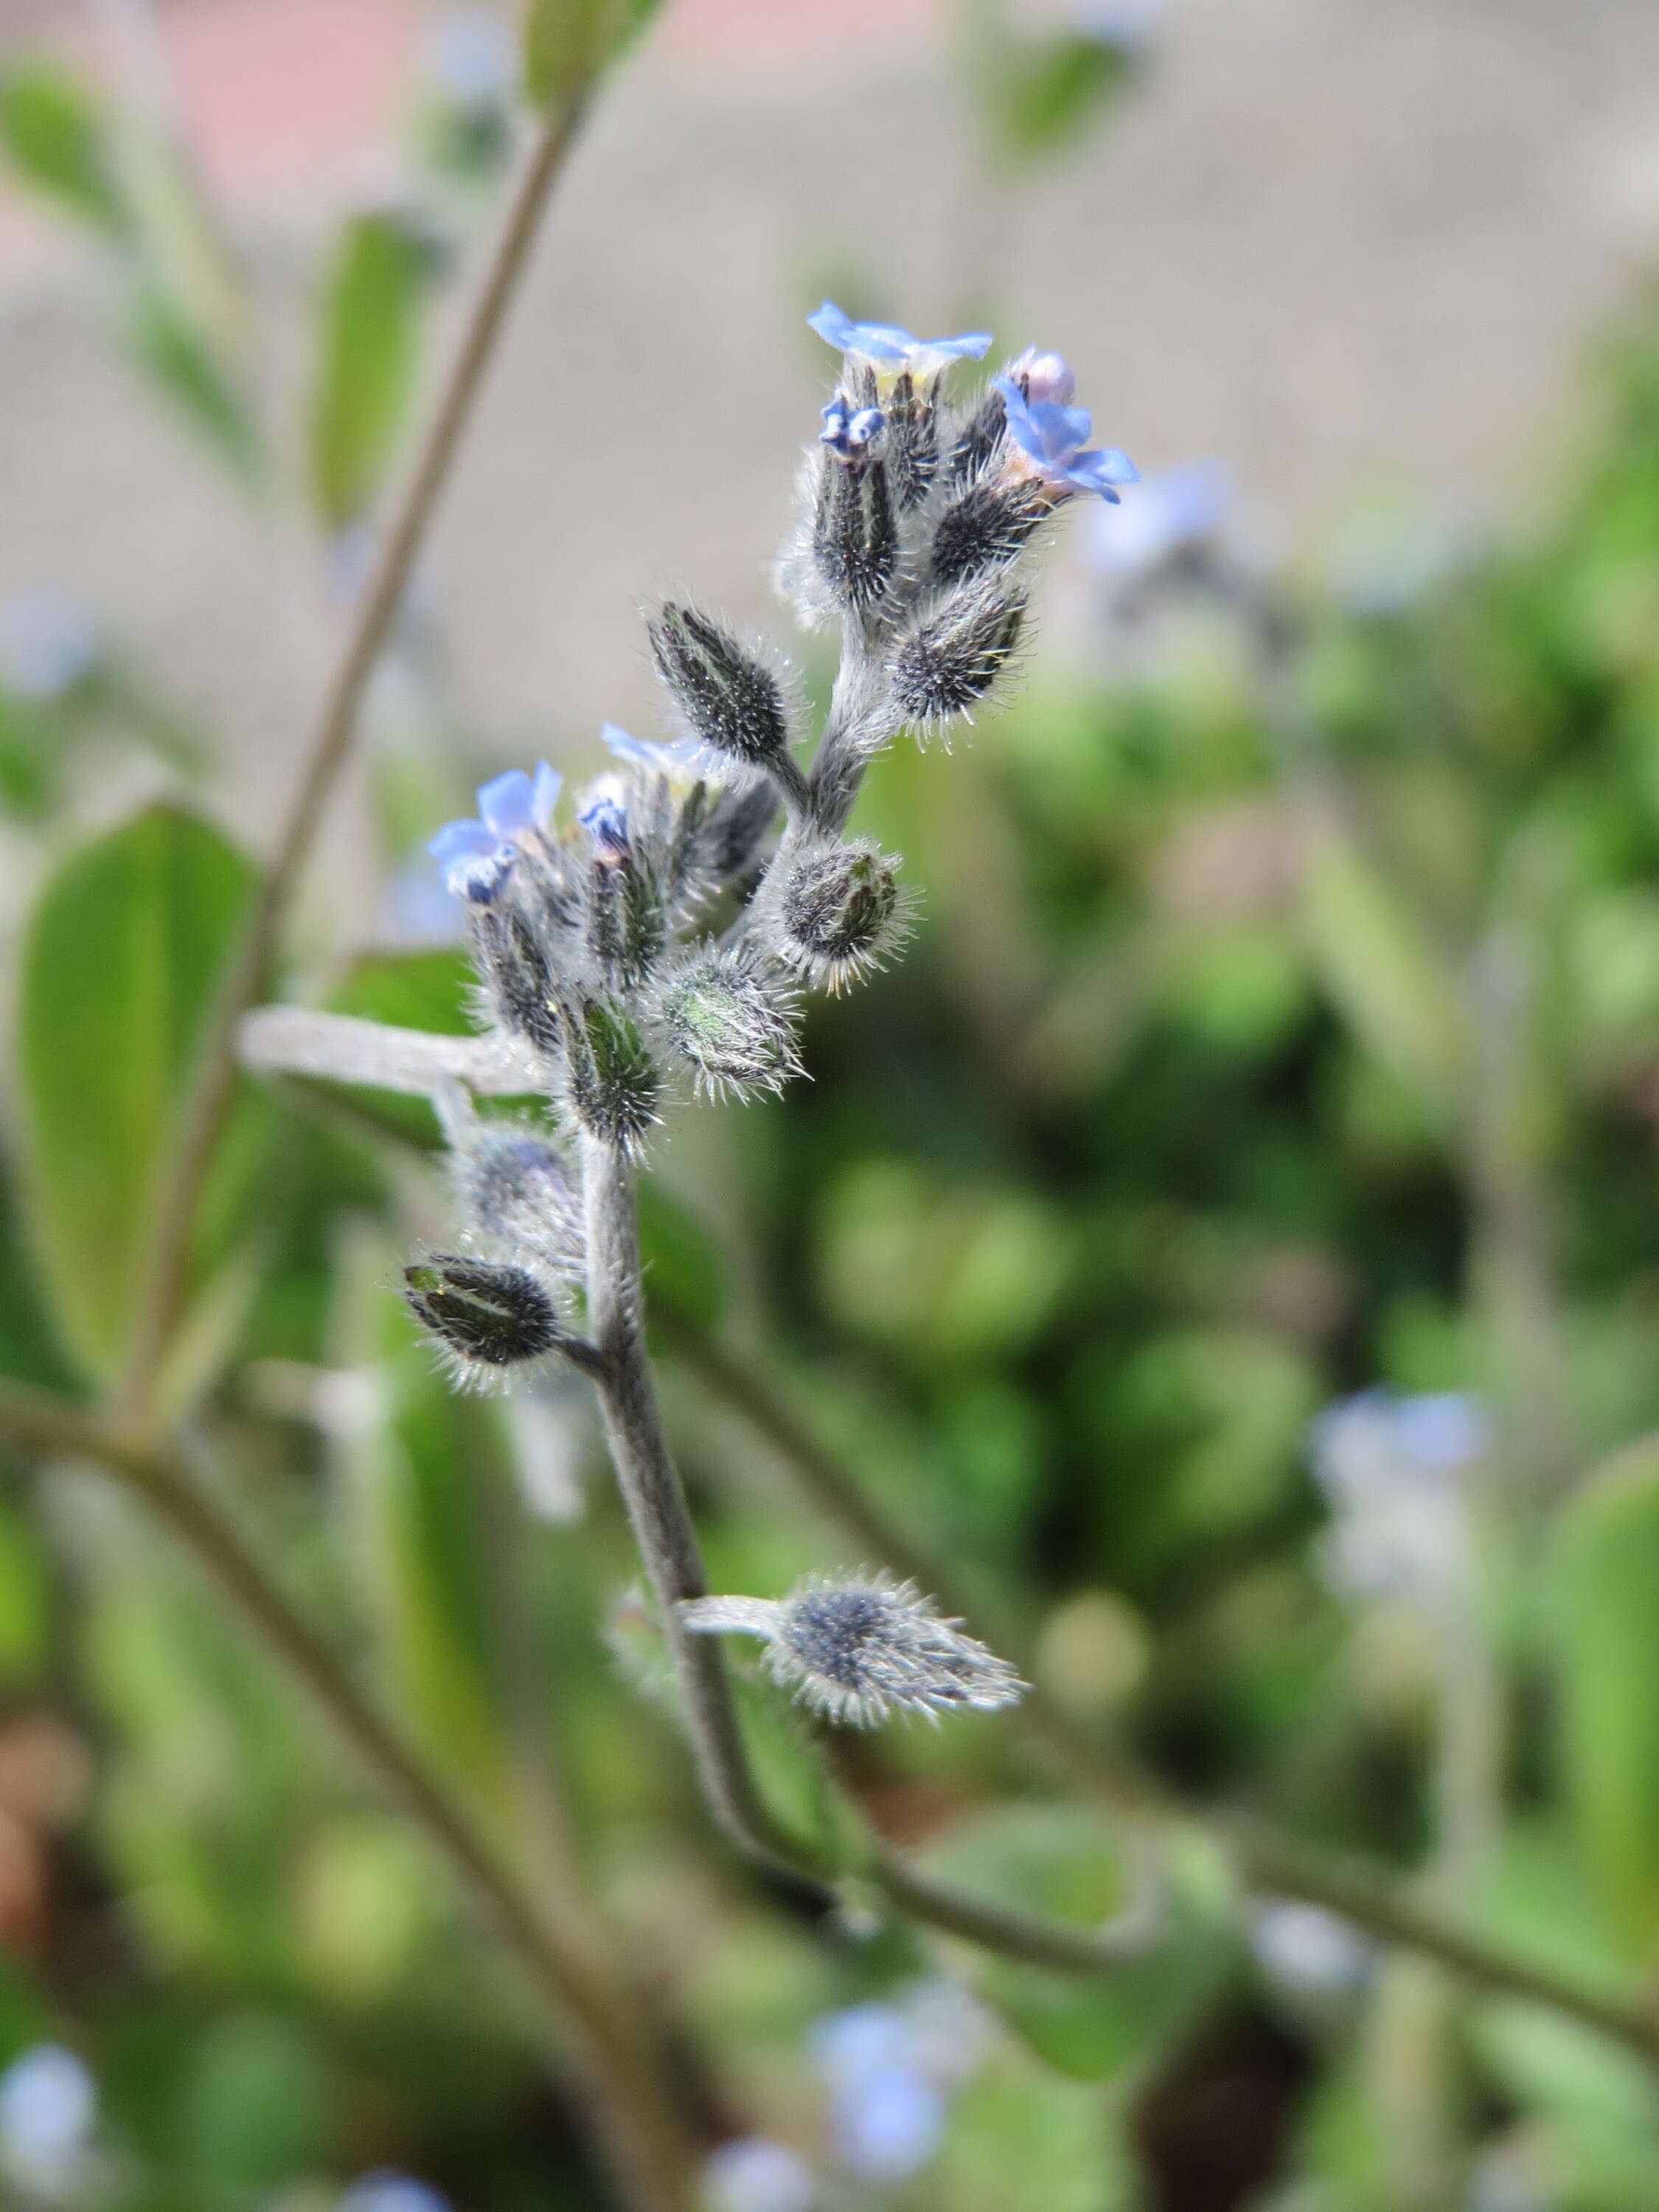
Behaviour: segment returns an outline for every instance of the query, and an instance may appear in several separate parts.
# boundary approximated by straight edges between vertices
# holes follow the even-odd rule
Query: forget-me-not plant
[[[565,802],[551,768],[500,774],[479,790],[477,815],[440,830],[430,850],[465,914],[477,982],[477,1036],[445,1039],[288,1007],[249,1021],[244,1050],[252,1064],[416,1091],[434,1100],[447,1139],[457,1225],[453,1249],[422,1255],[407,1270],[408,1302],[462,1386],[499,1389],[564,1364],[589,1376],[674,1665],[694,1748],[716,1813],[751,1849],[799,1865],[747,1775],[717,1632],[759,1634],[771,1673],[826,1719],[867,1726],[892,1714],[995,1708],[1021,1694],[1019,1677],[915,1588],[880,1575],[817,1576],[784,1596],[708,1596],[697,1539],[662,1428],[645,1347],[634,1179],[659,1123],[692,1096],[753,1098],[800,1073],[800,994],[860,982],[898,949],[908,927],[898,858],[847,827],[868,764],[905,731],[921,737],[966,721],[1008,676],[1024,631],[1030,556],[1046,523],[1080,494],[1110,500],[1135,471],[1121,453],[1087,446],[1091,423],[1060,356],[1030,349],[965,402],[946,391],[947,377],[989,348],[988,332],[925,339],[824,303],[810,322],[842,355],[841,376],[803,463],[798,519],[776,573],[803,623],[836,633],[841,659],[828,711],[809,759],[804,702],[786,658],[690,603],[668,602],[648,618],[649,645],[676,734],[665,744],[604,726],[609,764]],[[909,1869],[888,1880],[898,1901],[927,1914],[927,1879]],[[546,1102],[538,1120],[505,1119],[483,1102],[531,1093]],[[946,1922],[960,1928],[976,1909],[957,1898]]]

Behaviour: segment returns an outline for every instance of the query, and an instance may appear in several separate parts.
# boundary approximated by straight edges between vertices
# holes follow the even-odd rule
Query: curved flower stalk
[[[766,1638],[768,1667],[827,1718],[867,1727],[895,1712],[994,1710],[1018,1698],[1018,1675],[913,1587],[878,1575],[808,1583],[779,1601],[709,1598],[697,1538],[662,1427],[643,1340],[635,1174],[677,1094],[752,1098],[798,1074],[800,992],[847,988],[877,969],[903,942],[909,911],[896,857],[844,830],[868,762],[902,731],[947,731],[990,696],[1012,668],[1025,619],[1027,561],[1042,526],[1069,501],[1133,477],[1122,455],[1082,451],[1089,427],[1063,361],[1030,349],[965,405],[944,389],[954,364],[987,351],[988,333],[921,341],[893,325],[856,323],[827,302],[811,325],[843,352],[842,374],[803,469],[799,524],[778,573],[804,622],[839,624],[842,658],[811,765],[796,757],[809,733],[786,660],[690,604],[667,603],[648,619],[651,651],[678,735],[664,744],[604,726],[611,765],[566,802],[551,769],[501,774],[478,791],[477,816],[440,830],[430,849],[467,915],[480,1036],[439,1041],[285,1008],[251,1018],[244,1045],[254,1065],[427,1090],[450,1142],[458,1246],[410,1267],[405,1295],[461,1386],[501,1387],[562,1358],[593,1377],[613,1462],[672,1660],[694,1750],[711,1807],[732,1838],[763,1859],[829,1881],[861,1873],[902,1909],[989,1946],[1060,1966],[1100,1969],[1124,1955],[1123,1935],[1036,1921],[939,1884],[870,1841],[846,1865],[824,1863],[773,1820],[750,1771],[721,1650],[710,1629],[745,1628]],[[481,1116],[475,1099],[528,1090],[546,1101],[545,1127]]]

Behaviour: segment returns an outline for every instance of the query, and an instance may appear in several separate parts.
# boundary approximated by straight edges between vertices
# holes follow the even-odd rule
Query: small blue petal
[[[494,898],[505,881],[514,855],[514,847],[480,821],[463,820],[446,824],[428,843],[427,850],[441,865],[447,889],[453,895],[482,903]]]
[[[1101,448],[1079,458],[1090,462],[1093,474],[1103,482],[1119,485],[1139,483],[1139,472],[1133,463],[1118,448]]]
[[[921,343],[920,349],[924,352],[946,355],[952,358],[981,359],[993,343],[993,333],[987,331],[973,331]]]
[[[578,821],[603,850],[619,854],[625,854],[630,849],[626,810],[612,798],[603,796],[594,799],[578,814]]]
[[[844,352],[854,346],[854,326],[844,312],[833,301],[825,300],[817,310],[807,318],[808,326],[829,343]]]
[[[562,786],[562,777],[544,760],[538,767],[533,782],[532,811],[536,828],[546,831],[550,826],[556,805]]]
[[[451,822],[442,827],[428,842],[426,850],[444,866],[464,857],[479,857],[495,851],[501,842],[498,835],[478,820],[466,819]]]
[[[481,817],[486,824],[502,836],[513,836],[528,830],[533,824],[533,794],[530,778],[523,770],[514,769],[503,773],[479,788],[476,795]]]
[[[658,748],[636,738],[619,726],[607,721],[601,726],[600,735],[602,741],[615,757],[635,764],[654,766]]]
[[[870,360],[896,362],[925,361],[927,356],[981,358],[993,342],[990,332],[968,332],[932,340],[919,339],[903,326],[854,321],[835,303],[827,300],[808,319],[810,328],[843,352],[857,353]]]

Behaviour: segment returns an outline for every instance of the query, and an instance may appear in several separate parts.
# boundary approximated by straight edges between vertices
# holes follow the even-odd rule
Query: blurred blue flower
[[[59,698],[90,673],[103,654],[103,646],[96,620],[85,605],[66,593],[45,588],[14,593],[0,602],[0,675],[13,691],[40,701]]]
[[[38,2185],[55,2185],[68,2178],[87,2146],[96,2114],[97,2096],[93,2077],[82,2060],[69,2050],[42,2044],[24,2051],[0,2076],[0,2148],[10,2167]]]
[[[1145,477],[1118,503],[1095,510],[1085,543],[1085,557],[1101,569],[1121,576],[1144,573],[1212,534],[1223,520],[1231,498],[1229,471],[1218,461],[1200,459]]]
[[[942,2137],[946,2106],[941,2090],[924,2069],[924,2051],[913,2022],[895,2007],[872,2002],[827,2015],[814,2027],[810,2048],[830,2087],[829,2131],[838,2162],[856,2179],[873,2185],[896,2182],[918,2171],[934,2155]]]
[[[577,819],[603,852],[619,856],[628,854],[630,848],[627,808],[609,791],[597,788],[577,814]]]
[[[701,2193],[709,2212],[809,2212],[817,2191],[812,2174],[804,2161],[790,2148],[771,2140],[751,2136],[728,2142],[714,2152],[703,2166]]]
[[[448,2200],[428,2185],[411,2177],[387,2169],[380,2169],[365,2175],[349,2186],[340,2201],[337,2212],[453,2212]]]
[[[1323,1908],[1294,1900],[1268,1900],[1256,1909],[1251,1924],[1252,1948],[1264,1973],[1294,1993],[1319,1996],[1340,1996],[1363,1986],[1376,1966],[1376,1953],[1372,1945],[1348,1922]]]
[[[1090,411],[1052,399],[1028,399],[1013,376],[1005,374],[991,380],[1005,400],[1008,435],[1020,453],[1043,482],[1057,489],[1097,493],[1109,502],[1119,499],[1115,487],[1138,481],[1138,471],[1122,452],[1110,448],[1084,449],[1092,429]],[[1035,356],[1039,362],[1056,363],[1068,380],[1071,374],[1060,356]]]
[[[831,2091],[829,2128],[838,2161],[854,2179],[871,2184],[892,2184],[919,2172],[935,2155],[943,2137],[946,2108],[942,2093],[921,2074],[908,2068],[892,2067],[860,2074]]]
[[[617,725],[608,722],[601,726],[600,737],[614,757],[631,765],[644,768],[670,777],[682,777],[696,774],[703,757],[702,749],[691,738],[664,742],[641,740]]]
[[[1128,54],[1140,52],[1149,45],[1164,12],[1163,0],[1073,0],[1069,15],[1073,28],[1084,38],[1115,52]]]
[[[907,368],[917,379],[935,377],[951,361],[961,358],[981,359],[992,343],[991,332],[975,331],[929,340],[920,339],[901,326],[853,320],[834,302],[827,300],[807,319],[810,328],[844,354],[870,363],[890,377]]]
[[[456,896],[484,902],[497,893],[520,844],[533,834],[548,830],[562,779],[544,761],[532,779],[522,770],[508,770],[477,790],[479,817],[447,823],[428,843],[427,849],[441,865],[448,890]]]
[[[844,459],[865,449],[884,428],[886,418],[879,409],[871,407],[854,409],[839,394],[822,409],[823,427],[818,441]]]
[[[515,92],[519,71],[518,46],[507,21],[495,9],[477,4],[448,9],[428,27],[425,45],[426,72],[438,92],[455,106],[469,110],[489,109],[507,102]]]
[[[1380,1386],[1335,1402],[1316,1417],[1308,1431],[1310,1464],[1333,1510],[1334,1522],[1321,1547],[1320,1563],[1332,1586],[1343,1595],[1436,1596],[1458,1586],[1468,1568],[1468,1522],[1461,1478],[1490,1448],[1492,1424],[1481,1401],[1459,1393],[1408,1396]]]
[[[446,884],[434,879],[430,869],[418,859],[398,867],[391,878],[386,894],[386,916],[390,936],[398,942],[416,945],[453,944],[459,935],[457,908]]]

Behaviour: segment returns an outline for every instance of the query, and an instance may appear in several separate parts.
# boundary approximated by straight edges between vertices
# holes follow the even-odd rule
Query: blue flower
[[[78,2056],[55,2045],[39,2044],[22,2052],[0,2077],[0,2146],[9,2163],[41,2185],[55,2188],[66,2180],[86,2148],[95,2119],[97,2096],[92,2077]]]
[[[1083,450],[1092,429],[1090,411],[1048,398],[1029,399],[1012,374],[993,378],[993,386],[1003,395],[1009,437],[1036,475],[1055,489],[1096,493],[1112,503],[1119,499],[1115,486],[1137,482],[1139,472],[1126,455],[1113,447]],[[1067,381],[1071,374],[1059,356],[1036,356],[1039,362],[1059,364],[1047,372],[1051,383],[1061,371]]]
[[[1109,51],[1127,56],[1139,53],[1150,44],[1163,11],[1163,0],[1074,0],[1070,15],[1073,28],[1082,37]]]
[[[780,2142],[753,2136],[732,2140],[720,2146],[704,2164],[701,2191],[711,2212],[810,2212],[817,2192],[811,2172],[794,2152]]]
[[[337,2212],[453,2212],[447,2200],[426,2185],[409,2176],[382,2168],[362,2177],[346,2191]]]
[[[1088,556],[1101,569],[1126,574],[1149,571],[1176,553],[1208,538],[1223,520],[1231,498],[1231,477],[1224,467],[1212,460],[1195,460],[1158,473],[1143,480],[1137,490],[1113,511],[1102,508],[1095,512],[1087,545]]]
[[[618,726],[607,722],[601,726],[600,738],[614,757],[630,764],[674,778],[696,775],[702,757],[702,748],[693,740],[684,739],[665,743],[639,739]]]
[[[839,394],[822,409],[823,427],[818,441],[845,459],[866,448],[885,426],[885,416],[878,408],[868,407],[855,410]]]
[[[602,782],[591,792],[577,818],[603,854],[619,857],[627,854],[630,849],[627,811],[618,797]]]
[[[930,340],[920,339],[901,326],[853,321],[835,302],[827,300],[807,319],[810,328],[843,353],[872,364],[879,379],[894,377],[907,368],[915,378],[936,378],[951,361],[964,357],[981,359],[992,343],[991,332],[975,331]]]
[[[0,675],[11,690],[29,698],[46,701],[60,698],[93,672],[105,648],[94,616],[81,602],[61,592],[42,589],[15,593],[0,602]]]
[[[428,843],[428,849],[444,872],[447,886],[453,895],[484,903],[498,893],[520,847],[536,833],[548,830],[562,783],[561,776],[543,761],[532,779],[522,770],[508,770],[477,790],[479,817],[447,823]]]
[[[875,2185],[896,2182],[916,2172],[933,2156],[941,2138],[946,2106],[939,2088],[924,2070],[920,2042],[912,2022],[896,2007],[871,2001],[825,2016],[816,2024],[811,2039],[811,2051],[830,2087],[830,2130],[838,2160],[855,2179]]]

